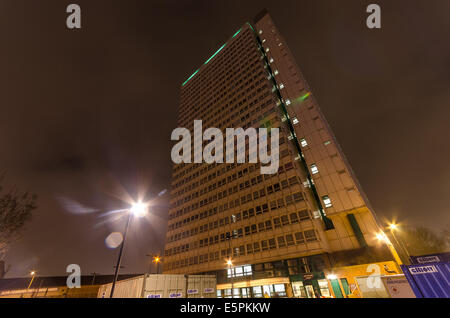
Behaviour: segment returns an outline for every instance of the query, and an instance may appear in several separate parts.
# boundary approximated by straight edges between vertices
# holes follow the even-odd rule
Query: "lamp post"
[[[154,263],[155,263],[157,268],[156,269],[156,274],[159,274],[159,264],[161,261],[161,256],[158,254],[146,254],[147,257],[152,257],[152,259],[150,263],[149,264],[149,274],[151,274],[151,264]]]
[[[232,261],[230,257],[227,261],[228,269],[229,275],[230,273],[231,285],[231,298],[234,298],[234,294],[233,277],[234,279],[232,268]]]
[[[153,257],[153,262],[157,264],[157,274],[159,274],[159,265],[161,261],[161,257],[158,255],[157,255]]]
[[[392,243],[391,243],[389,239],[383,231],[379,232],[381,233],[376,234],[376,238],[380,241],[384,241],[388,247],[398,265],[402,265],[403,263],[396,250]]]
[[[147,210],[147,205],[141,202],[136,202],[138,203],[133,204],[131,208],[128,211],[128,216],[123,237],[123,241],[122,241],[120,249],[116,267],[110,295],[110,298],[113,298],[113,296],[117,279],[119,274],[119,269],[121,264],[124,246],[129,226],[130,226],[131,220],[133,216],[140,217],[144,216],[146,214]]]
[[[36,274],[36,273],[34,270],[30,272],[30,274],[32,277],[30,282],[27,288],[27,290],[30,289],[31,286]]]
[[[394,232],[397,230],[398,230],[398,225],[397,225],[393,223],[389,225],[389,228],[393,237],[399,247],[400,245],[401,247],[405,253],[408,258],[409,259],[410,259],[410,255],[408,250],[405,245],[404,245],[402,240],[398,240]]]

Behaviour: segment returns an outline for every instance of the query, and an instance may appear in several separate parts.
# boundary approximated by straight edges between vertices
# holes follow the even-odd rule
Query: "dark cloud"
[[[170,132],[176,125],[180,84],[239,28],[265,6],[285,38],[378,215],[390,219],[395,215],[404,222],[422,224],[439,229],[449,222],[447,209],[450,186],[450,151],[447,143],[450,93],[449,1],[377,1],[382,7],[382,30],[370,30],[365,27],[367,1],[287,1],[243,0],[215,1],[76,1],[82,7],[82,30],[68,30],[65,25],[67,1],[33,1],[7,0],[0,3],[0,36],[2,43],[0,54],[0,169],[7,169],[8,178],[25,190],[31,190],[39,195],[39,208],[26,228],[24,241],[15,245],[7,260],[13,264],[10,276],[24,275],[30,267],[35,267],[43,274],[64,274],[69,263],[79,263],[84,273],[96,272],[111,273],[117,252],[106,248],[103,240],[113,231],[121,231],[123,222],[106,222],[100,213],[125,206],[120,197],[154,196],[170,186]],[[145,255],[163,247],[166,226],[167,196],[159,198],[149,221],[136,224],[128,242],[124,263],[126,272],[143,272],[148,266]],[[77,214],[70,211],[74,208],[99,212]],[[61,204],[61,197],[71,204]]]

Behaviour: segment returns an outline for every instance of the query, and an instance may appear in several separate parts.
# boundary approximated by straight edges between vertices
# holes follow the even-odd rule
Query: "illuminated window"
[[[262,43],[265,43],[266,41],[266,39],[264,39],[263,38]]]
[[[325,142],[324,143],[325,147],[326,146],[332,143],[330,142],[332,141],[327,141]]]
[[[298,120],[295,116],[293,119],[293,124],[296,125],[300,122]]]
[[[268,48],[266,48],[266,52],[269,52],[271,50]]]
[[[291,103],[291,102],[288,98],[286,101],[286,105],[290,105]]]
[[[280,89],[283,89],[284,88],[284,84],[281,83],[279,86]]]
[[[261,30],[259,30],[259,34],[262,34],[264,32]]]
[[[278,73],[278,70],[275,70],[274,73],[274,75],[278,75],[279,71]]]
[[[305,140],[304,138],[300,140],[301,145],[302,147],[306,147],[308,145],[306,139]]]
[[[314,164],[311,165],[311,170],[312,174],[317,174],[319,172],[317,166]]]
[[[272,58],[270,58],[269,62],[272,63],[274,62],[274,59]]]
[[[324,196],[322,197],[325,207],[327,207],[327,208],[332,206],[331,200],[328,196]]]

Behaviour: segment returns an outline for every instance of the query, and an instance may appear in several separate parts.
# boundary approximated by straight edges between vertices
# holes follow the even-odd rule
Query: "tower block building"
[[[332,267],[354,265],[388,260],[392,258],[386,246],[379,243],[375,236],[381,230],[376,217],[354,174],[289,49],[286,42],[275,26],[267,11],[263,11],[250,23],[246,23],[238,30],[181,85],[181,98],[178,117],[178,126],[188,128],[193,136],[193,120],[201,120],[204,128],[217,127],[225,134],[225,128],[279,128],[280,136],[279,146],[280,162],[277,174],[260,174],[260,163],[218,163],[214,164],[200,163],[174,164],[168,229],[164,254],[163,272],[171,274],[216,274],[218,279],[218,297],[262,297],[265,293],[291,297],[293,292],[308,297],[313,294],[328,294],[326,276]]]

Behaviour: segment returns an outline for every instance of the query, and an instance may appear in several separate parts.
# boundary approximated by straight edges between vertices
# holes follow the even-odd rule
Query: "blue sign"
[[[446,262],[450,262],[450,252],[446,252],[448,253],[441,253],[425,255],[417,256],[412,256],[410,257],[412,264],[418,264],[433,263]]]
[[[401,265],[402,270],[412,289],[417,298],[450,298],[450,261],[445,263],[427,263],[427,265]]]

